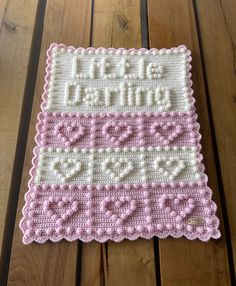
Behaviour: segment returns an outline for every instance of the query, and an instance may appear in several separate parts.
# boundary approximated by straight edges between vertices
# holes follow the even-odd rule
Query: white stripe
[[[184,181],[188,182],[201,179],[202,175],[197,157],[197,153],[194,147],[155,147],[141,148],[131,147],[133,148],[81,149],[74,149],[48,148],[41,148],[39,158],[39,163],[36,172],[36,183],[56,184],[60,183],[81,184],[87,184],[91,183],[100,184],[126,183],[161,182]],[[91,154],[93,154],[93,163],[91,163]]]

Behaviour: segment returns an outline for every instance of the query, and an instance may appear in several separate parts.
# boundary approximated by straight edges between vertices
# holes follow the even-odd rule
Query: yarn
[[[120,241],[126,238],[132,240],[142,237],[148,239],[154,236],[164,238],[168,236],[179,237],[184,236],[191,240],[197,238],[203,241],[220,237],[219,221],[215,214],[217,205],[211,200],[212,192],[207,185],[207,179],[202,162],[199,128],[195,111],[191,77],[191,53],[185,46],[169,49],[129,49],[81,48],[67,47],[62,44],[51,44],[47,54],[47,64],[42,109],[38,116],[36,143],[30,174],[29,189],[25,196],[26,200],[20,225],[23,235],[23,243],[27,244],[33,241],[43,243],[48,240],[56,242],[65,239],[72,241],[78,239],[87,242],[94,240],[102,242],[109,240]]]

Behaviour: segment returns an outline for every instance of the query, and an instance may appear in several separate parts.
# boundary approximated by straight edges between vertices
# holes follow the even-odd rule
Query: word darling
[[[109,106],[113,105],[124,106],[139,106],[143,105],[152,106],[156,106],[161,111],[167,111],[171,108],[170,93],[170,89],[162,87],[158,87],[153,90],[151,90],[145,87],[134,87],[132,82],[124,83],[126,82],[121,82],[118,87],[106,87],[101,89],[94,87],[86,87],[82,85],[76,81],[67,81],[65,89],[64,105],[74,106],[75,105],[98,106]]]

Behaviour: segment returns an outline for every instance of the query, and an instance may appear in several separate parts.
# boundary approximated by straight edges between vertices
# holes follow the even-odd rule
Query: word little
[[[112,59],[105,57],[99,59],[93,58],[87,63],[89,72],[81,72],[82,60],[78,57],[74,57],[72,65],[72,77],[82,79],[142,79],[140,80],[146,79],[153,80],[161,78],[163,75],[163,66],[155,62],[147,62],[144,57],[140,58],[137,63],[132,65],[128,59],[124,58],[121,59],[117,62],[112,61]],[[137,73],[131,73],[130,70],[137,70]]]

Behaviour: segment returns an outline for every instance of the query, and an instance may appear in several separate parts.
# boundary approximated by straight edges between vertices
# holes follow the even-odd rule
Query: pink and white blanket
[[[36,143],[30,174],[29,189],[25,196],[25,203],[20,227],[23,232],[23,242],[27,244],[33,241],[43,243],[48,240],[55,242],[64,239],[71,241],[78,239],[87,242],[94,240],[101,242],[109,240],[120,241],[126,238],[132,240],[142,237],[148,239],[154,236],[161,238],[186,236],[189,240],[197,238],[204,241],[220,237],[219,221],[215,214],[217,205],[211,200],[212,192],[207,185],[207,179],[202,162],[199,128],[195,111],[191,77],[191,53],[185,46],[169,49],[129,49],[81,48],[67,47],[62,44],[52,44],[47,53],[47,64],[42,109],[38,116]]]

